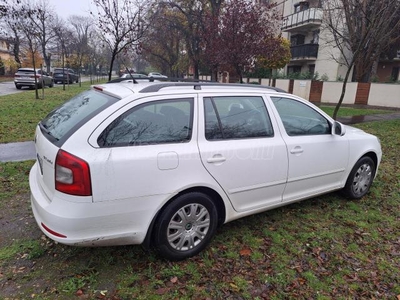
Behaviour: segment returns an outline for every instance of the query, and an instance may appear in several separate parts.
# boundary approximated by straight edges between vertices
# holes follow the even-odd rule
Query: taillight
[[[55,165],[55,186],[56,190],[67,194],[79,196],[92,196],[90,174],[90,170],[89,166],[87,162],[63,150],[59,150],[57,154]]]
[[[22,76],[19,75],[14,75],[14,77],[18,78]]]

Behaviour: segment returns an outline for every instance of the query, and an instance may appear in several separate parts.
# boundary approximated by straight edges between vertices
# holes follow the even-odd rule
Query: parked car
[[[64,244],[80,246],[142,244],[153,247],[166,259],[179,260],[196,255],[206,247],[220,225],[236,219],[340,189],[350,198],[361,198],[369,191],[381,160],[381,147],[378,138],[361,130],[337,122],[311,103],[293,95],[270,88],[256,85],[193,83],[120,82],[98,85],[76,96],[53,111],[38,124],[35,135],[37,159],[31,170],[29,178],[33,213],[40,229],[51,239]]]
[[[24,86],[26,86],[30,88],[35,88],[35,84],[39,88],[46,86],[53,87],[54,85],[53,77],[49,76],[47,72],[40,70],[42,69],[26,68],[19,68],[15,74],[14,77],[15,88],[20,89]],[[35,80],[35,76],[36,78],[36,83]]]
[[[55,68],[53,72],[54,82],[57,83],[67,83],[71,84],[74,82],[78,83],[79,82],[79,78],[78,74],[76,74],[74,70],[69,68]]]
[[[148,76],[144,74],[136,73],[130,73],[132,74],[127,73],[122,75],[121,74],[120,78],[131,78],[135,79],[144,78],[148,78]]]
[[[156,72],[152,72],[148,74],[148,77],[159,78],[169,78],[165,75],[161,75],[163,74]]]

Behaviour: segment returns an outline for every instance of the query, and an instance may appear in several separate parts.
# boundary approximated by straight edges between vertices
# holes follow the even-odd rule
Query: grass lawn
[[[0,97],[0,143],[18,142],[32,140],[37,123],[49,113],[53,109],[80,92],[89,89],[90,85],[90,82],[83,82],[81,87],[77,84],[66,86],[66,90],[64,92],[61,84],[54,88],[46,88],[45,90],[44,99],[35,100],[35,90],[26,91],[19,93]],[[39,90],[39,96],[42,95],[41,90]]]
[[[354,116],[363,115],[382,114],[389,113],[393,112],[393,111],[385,109],[380,109],[362,108],[342,107],[341,106],[338,113],[338,117],[343,117]],[[331,116],[333,116],[333,114],[335,107],[333,106],[325,106],[323,105],[319,107],[326,113]]]
[[[338,193],[321,196],[298,203],[235,221],[222,226],[208,248],[198,256],[181,262],[167,262],[138,246],[91,248],[70,247],[55,243],[42,235],[32,216],[29,200],[28,174],[33,161],[14,163],[0,163],[0,221],[2,226],[0,240],[0,298],[21,299],[68,299],[73,298],[96,299],[397,299],[400,293],[400,160],[397,153],[400,146],[400,120],[366,123],[355,126],[380,137],[384,154],[378,175],[369,194],[359,201],[348,201]],[[30,129],[52,107],[44,105],[45,101],[49,101],[54,107],[66,99],[57,93],[58,100],[28,100],[37,113],[37,120],[28,114],[28,108],[17,100],[16,106],[26,109],[19,114],[33,121],[24,127],[26,137]],[[6,106],[10,107],[12,100],[6,100]],[[4,101],[0,97],[0,106],[2,110]]]
[[[0,75],[0,83],[2,82],[6,82],[13,81],[14,79],[14,77],[12,76],[6,76],[2,75],[1,77]]]

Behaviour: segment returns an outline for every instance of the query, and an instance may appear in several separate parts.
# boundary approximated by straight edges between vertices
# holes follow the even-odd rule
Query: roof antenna
[[[133,84],[137,84],[137,82],[133,77],[132,73],[131,72],[127,67],[125,64],[125,66],[126,70],[129,75],[132,79],[133,80]]]

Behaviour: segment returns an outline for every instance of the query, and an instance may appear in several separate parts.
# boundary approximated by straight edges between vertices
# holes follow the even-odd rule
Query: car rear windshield
[[[64,73],[73,72],[70,70],[66,69],[65,68],[63,72],[63,69],[55,69],[53,73]]]
[[[89,90],[77,95],[54,110],[43,119],[39,124],[41,130],[55,145],[60,146],[77,130],[85,123],[106,108],[115,103],[118,99],[95,90]]]
[[[16,72],[23,73],[32,73],[33,75],[34,71],[35,70],[25,69],[20,69]]]

